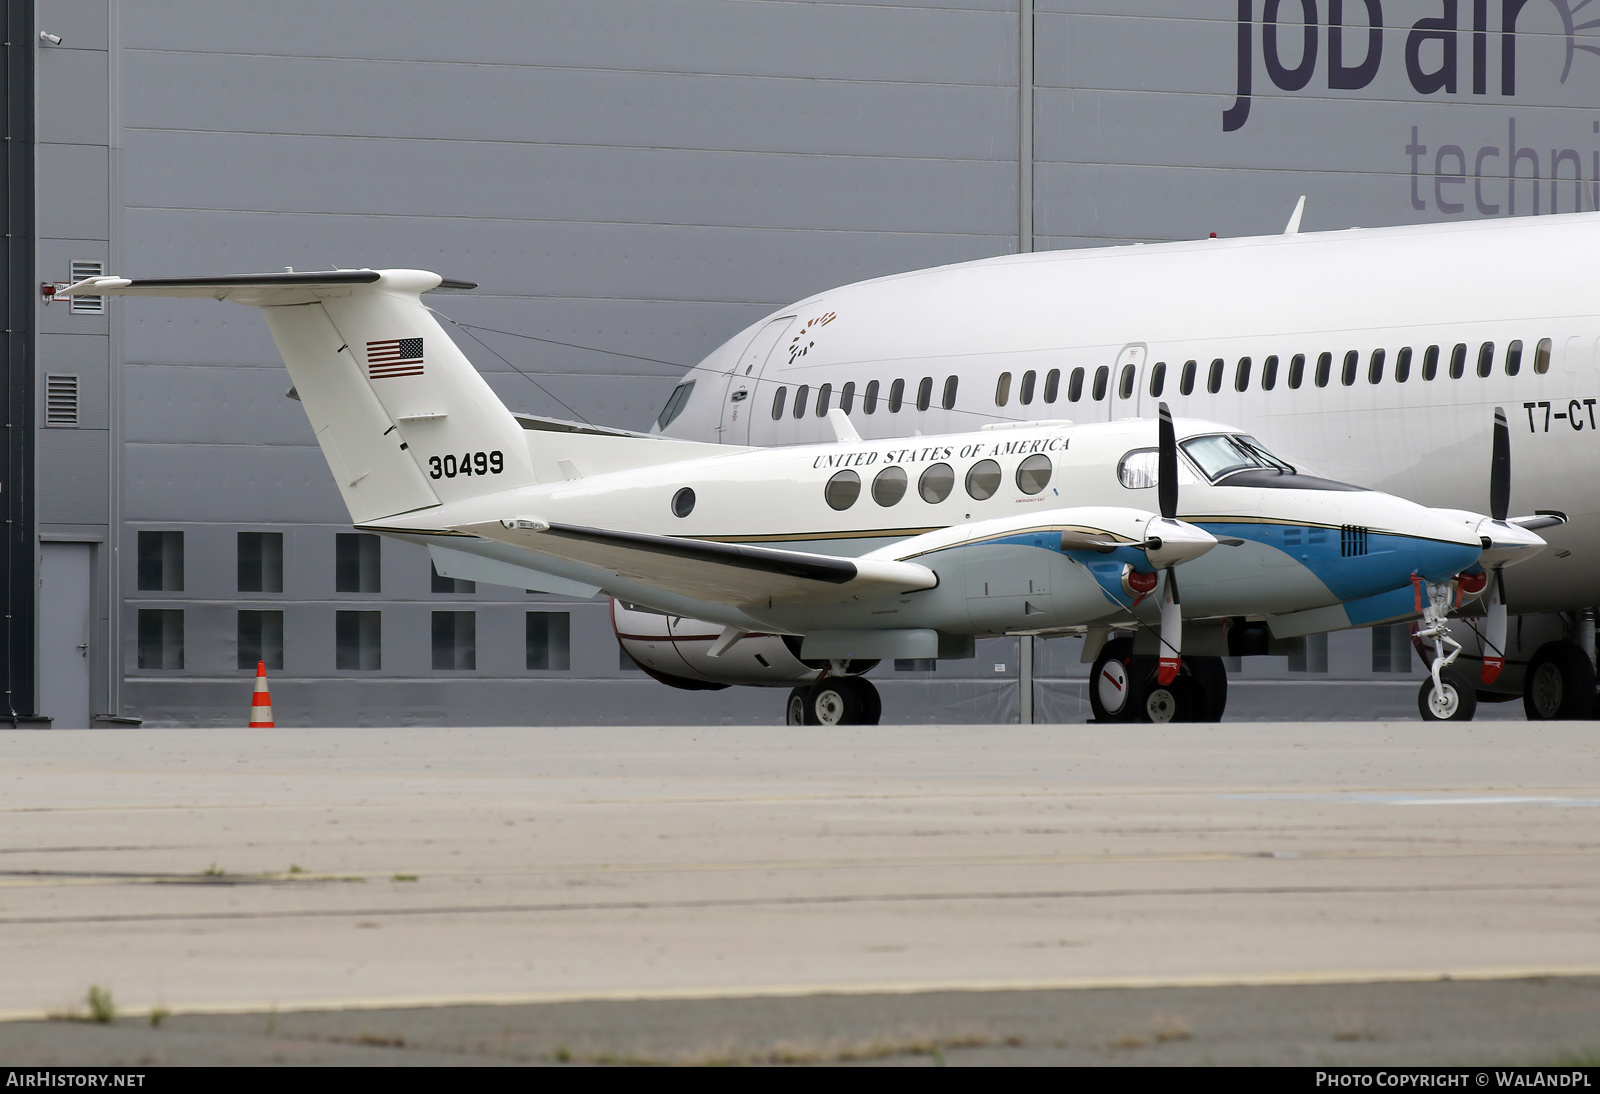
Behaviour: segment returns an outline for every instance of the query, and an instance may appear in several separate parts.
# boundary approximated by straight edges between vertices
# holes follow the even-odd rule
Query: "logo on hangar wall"
[[[1298,92],[1311,84],[1321,64],[1330,90],[1359,90],[1373,83],[1385,61],[1385,30],[1404,35],[1403,56],[1388,58],[1391,64],[1403,63],[1411,86],[1421,95],[1437,94],[1510,97],[1516,95],[1519,23],[1530,3],[1552,5],[1562,22],[1566,57],[1558,80],[1566,84],[1579,53],[1600,56],[1600,42],[1588,33],[1600,25],[1600,7],[1598,0],[1388,0],[1392,14],[1428,10],[1412,24],[1385,25],[1383,0],[1324,0],[1327,19],[1322,23],[1319,0],[1262,0],[1259,24],[1255,18],[1256,0],[1238,0],[1236,102],[1222,114],[1225,133],[1243,129],[1250,117],[1259,25],[1259,55],[1270,83],[1279,91]],[[1325,39],[1326,61],[1319,56]]]

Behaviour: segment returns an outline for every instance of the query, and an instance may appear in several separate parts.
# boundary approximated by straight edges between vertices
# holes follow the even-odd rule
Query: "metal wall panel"
[[[106,430],[110,425],[108,358],[108,339],[98,335],[63,335],[41,334],[38,339],[39,369],[43,390],[42,377],[47,374],[72,374],[78,378],[79,429]],[[47,484],[53,482],[58,469],[41,465],[41,471]],[[41,402],[38,420],[42,423],[44,418]]]
[[[106,146],[54,144],[40,144],[37,149],[36,176],[40,197],[38,212],[38,232],[41,237],[103,241],[109,238],[109,150]]]
[[[42,45],[38,51],[38,91],[42,108],[38,123],[38,135],[41,142],[107,145],[109,137],[108,58],[103,49],[67,48],[67,39],[64,33],[61,47]]]
[[[109,437],[107,431],[94,429],[40,429],[36,433],[36,448],[41,480],[38,501],[38,519],[41,524],[104,524],[108,521]]]

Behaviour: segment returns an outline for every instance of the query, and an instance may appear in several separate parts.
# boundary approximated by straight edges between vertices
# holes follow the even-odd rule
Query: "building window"
[[[184,614],[183,610],[159,609],[139,609],[137,618],[138,634],[138,668],[143,669],[184,669]]]
[[[1409,623],[1394,625],[1373,627],[1371,631],[1372,639],[1372,672],[1409,674],[1412,670],[1412,648]]]
[[[468,594],[475,593],[476,587],[475,582],[471,580],[446,577],[440,574],[430,561],[431,581],[431,589],[432,593],[457,594]]]
[[[376,534],[362,533],[337,533],[336,538],[336,592],[377,593],[381,591],[380,539]]]
[[[138,589],[142,591],[184,591],[184,533],[180,531],[139,531],[138,536]]]
[[[336,613],[336,668],[340,670],[375,671],[381,669],[381,611],[353,611],[341,610]]]
[[[1328,669],[1328,639],[1326,633],[1305,636],[1303,653],[1288,655],[1287,666],[1289,672],[1318,673],[1326,673]]]
[[[570,667],[570,614],[565,612],[527,612],[526,617],[526,668],[531,671],[568,671]]]
[[[470,611],[434,611],[432,615],[432,667],[436,670],[476,670],[475,646],[475,613]]]
[[[283,555],[283,534],[276,532],[239,532],[237,538],[237,591],[282,593]]]
[[[283,670],[283,612],[279,610],[240,610],[238,614],[237,633],[237,667],[243,670],[255,670],[260,662],[270,670]]]

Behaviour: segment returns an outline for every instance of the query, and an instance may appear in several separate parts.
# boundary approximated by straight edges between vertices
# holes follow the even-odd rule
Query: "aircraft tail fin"
[[[162,279],[91,278],[61,291],[58,295],[148,296],[226,299],[261,308],[355,524],[537,481],[523,428],[420,301],[421,294],[439,288],[474,288],[420,270],[362,270]]]

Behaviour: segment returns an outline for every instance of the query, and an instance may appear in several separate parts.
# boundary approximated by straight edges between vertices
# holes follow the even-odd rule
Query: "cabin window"
[[[778,420],[783,416],[787,391],[786,387],[781,386],[775,391],[771,415],[774,420]]]
[[[1179,394],[1186,396],[1190,395],[1194,389],[1197,367],[1197,362],[1191,359],[1184,364],[1180,377]]]
[[[1142,449],[1126,453],[1119,463],[1118,472],[1119,480],[1124,487],[1130,489],[1142,489],[1155,487],[1159,480],[1159,451],[1155,449]]]
[[[1324,351],[1318,358],[1314,381],[1318,388],[1325,388],[1329,383],[1331,376],[1332,353]]]
[[[676,492],[671,503],[672,511],[677,518],[685,518],[693,512],[696,502],[696,493],[691,487],[683,487]]]
[[[1252,368],[1251,357],[1241,357],[1237,363],[1234,387],[1237,392],[1243,392],[1248,389]]]
[[[918,411],[925,411],[929,409],[932,400],[933,378],[925,377],[919,382],[916,404]]]
[[[1082,396],[1085,374],[1085,370],[1081,367],[1073,368],[1069,381],[1068,398],[1070,402],[1079,402]]]
[[[825,485],[825,500],[833,510],[842,511],[849,509],[858,500],[861,490],[861,481],[858,474],[851,470],[843,470],[832,476]]]
[[[854,382],[850,382],[845,384],[841,390],[840,397],[840,409],[848,415],[853,411],[854,407],[855,392],[856,386]]]
[[[976,500],[985,500],[993,496],[998,489],[1002,479],[1002,473],[998,463],[991,459],[986,459],[974,465],[967,474],[965,484],[968,494]]]
[[[1466,345],[1458,343],[1452,351],[1449,368],[1450,379],[1460,379],[1464,374],[1467,349]]]
[[[958,376],[952,375],[946,379],[943,390],[942,407],[946,410],[952,410],[955,406],[958,388]]]
[[[898,413],[904,404],[905,380],[897,379],[891,384],[888,402],[888,410],[892,413]]]
[[[1157,362],[1152,368],[1150,376],[1149,390],[1151,398],[1158,398],[1163,394],[1167,366],[1165,362]]]
[[[1521,340],[1514,340],[1508,345],[1505,363],[1505,375],[1514,376],[1519,375],[1523,346]]]
[[[1372,384],[1379,384],[1383,379],[1386,351],[1381,348],[1373,350],[1369,360],[1368,381]]]
[[[903,467],[896,465],[882,469],[874,479],[872,486],[872,498],[879,506],[888,507],[897,504],[905,495],[909,478]]]
[[[1037,452],[1023,460],[1016,470],[1015,479],[1019,490],[1026,495],[1037,495],[1049,484],[1052,474],[1052,464],[1048,456]]]
[[[809,385],[799,385],[797,389],[793,405],[792,416],[796,419],[802,418],[805,414],[809,396]]]
[[[1437,375],[1440,352],[1440,347],[1436,345],[1430,345],[1425,352],[1421,375],[1424,381],[1433,381]]]
[[[1299,389],[1303,383],[1306,358],[1304,354],[1297,354],[1292,357],[1288,377],[1288,386],[1292,389]]]
[[[1548,372],[1551,357],[1552,345],[1552,339],[1544,338],[1537,344],[1534,365],[1534,373],[1542,375]]]
[[[1349,350],[1343,360],[1341,379],[1343,386],[1351,386],[1355,382],[1359,364],[1359,352],[1355,350]]]
[[[1025,405],[1031,404],[1034,397],[1037,372],[1030,370],[1023,374],[1019,390],[1018,400],[1020,404]]]
[[[870,415],[876,412],[878,402],[880,386],[879,381],[874,380],[867,383],[863,398],[863,413]]]
[[[1093,400],[1098,401],[1103,401],[1107,394],[1110,371],[1109,366],[1102,365],[1097,368],[1093,383]]]
[[[1264,359],[1261,377],[1261,387],[1263,391],[1270,391],[1275,388],[1279,363],[1279,358],[1274,354]]]
[[[1487,378],[1492,372],[1495,347],[1494,342],[1485,342],[1480,347],[1477,364],[1477,373],[1480,378]]]
[[[1395,365],[1394,378],[1397,383],[1404,383],[1409,379],[1410,369],[1413,352],[1411,347],[1404,347],[1397,354]]]
[[[1124,366],[1121,376],[1119,387],[1119,394],[1122,399],[1132,398],[1136,381],[1136,366],[1130,363]]]
[[[1003,407],[1008,403],[1011,380],[1011,372],[1002,372],[998,378],[995,396],[995,405]]]
[[[1046,376],[1043,395],[1043,402],[1050,404],[1055,403],[1059,396],[1059,389],[1061,373],[1059,369],[1052,369]]]
[[[953,469],[947,463],[937,463],[925,469],[919,479],[919,494],[925,502],[936,504],[944,501],[952,493],[955,477]]]
[[[818,391],[816,409],[816,416],[825,418],[831,405],[832,393],[832,384],[823,384]]]
[[[1208,374],[1207,390],[1214,394],[1219,392],[1221,387],[1224,368],[1224,359],[1218,358],[1211,363]]]

